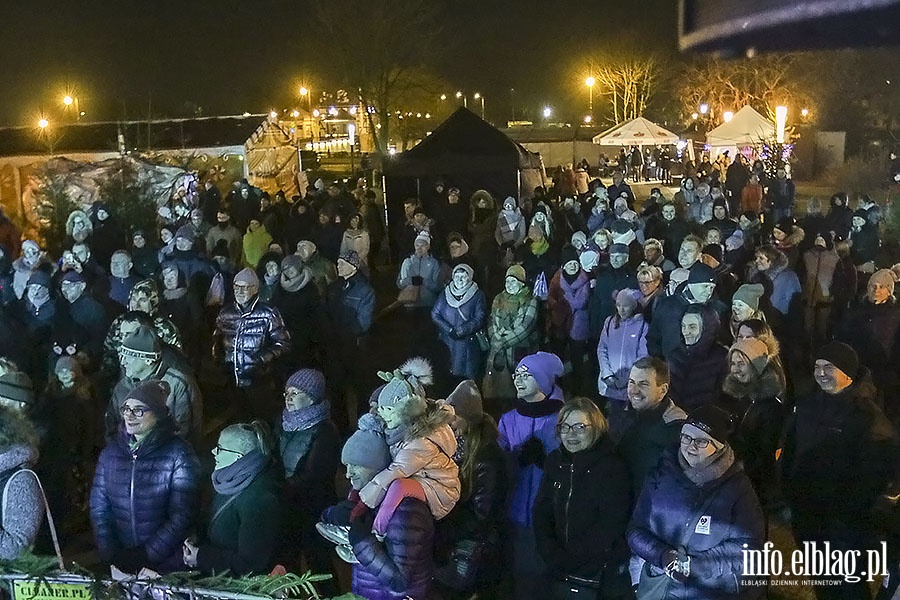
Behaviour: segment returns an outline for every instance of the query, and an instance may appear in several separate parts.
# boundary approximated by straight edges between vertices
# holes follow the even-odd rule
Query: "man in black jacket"
[[[871,508],[891,483],[899,454],[897,434],[875,401],[877,393],[868,369],[859,364],[856,352],[845,344],[832,341],[819,349],[815,356],[814,378],[819,388],[809,396],[798,400],[785,439],[780,464],[784,493],[791,510],[793,532],[799,546],[805,542],[813,542],[821,551],[828,542],[833,552],[857,551],[861,557],[878,542]],[[865,578],[855,583],[836,578],[839,584],[817,587],[817,598],[870,598]]]

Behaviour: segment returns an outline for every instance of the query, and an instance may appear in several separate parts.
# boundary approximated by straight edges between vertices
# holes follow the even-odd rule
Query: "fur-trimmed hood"
[[[800,244],[805,239],[805,231],[800,227],[795,225],[790,233],[784,240],[775,243],[777,248],[791,248]]]
[[[408,407],[414,407],[415,403],[401,402],[398,406],[403,421],[411,424],[406,428],[404,439],[408,441],[414,439],[424,437],[434,437],[435,432],[441,431],[444,426],[449,430],[449,426],[453,421],[455,416],[452,407],[444,403],[426,399],[424,413],[415,413],[407,414]],[[454,450],[455,452],[455,437],[450,429],[450,436],[453,440]],[[440,440],[432,440],[445,450]]]
[[[722,388],[725,393],[734,398],[749,398],[753,400],[776,397],[783,397],[785,390],[785,376],[780,366],[770,361],[760,375],[754,374],[754,378],[748,383],[741,383],[731,374],[726,375]]]

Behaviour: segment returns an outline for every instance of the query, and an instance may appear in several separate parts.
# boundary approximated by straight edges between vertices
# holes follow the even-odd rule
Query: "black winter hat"
[[[775,225],[775,229],[777,229],[787,234],[792,233],[796,222],[792,217],[784,217]]]
[[[166,381],[160,380],[148,380],[139,384],[130,392],[126,395],[126,400],[131,399],[137,400],[146,405],[160,418],[167,416],[170,412],[166,402],[171,390],[170,386]]]
[[[685,422],[703,431],[716,440],[722,443],[728,443],[731,434],[733,430],[733,424],[730,414],[717,406],[711,404],[707,404],[699,407],[692,411]]]
[[[716,275],[714,270],[710,267],[700,262],[698,262],[691,266],[687,282],[688,284],[709,283],[716,283]]]
[[[722,248],[720,244],[709,244],[704,246],[702,250],[702,254],[706,254],[721,263],[723,259],[722,252]]]
[[[855,379],[859,372],[859,359],[857,354],[853,348],[846,344],[839,342],[830,342],[820,347],[815,356],[815,360],[824,360],[832,364],[843,372],[851,379]]]
[[[562,250],[561,255],[561,259],[560,264],[564,267],[569,261],[574,261],[578,262],[579,260],[578,254],[574,247],[570,245],[566,245]]]

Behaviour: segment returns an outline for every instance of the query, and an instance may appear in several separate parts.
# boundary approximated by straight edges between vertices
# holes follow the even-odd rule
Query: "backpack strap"
[[[59,542],[54,520],[43,487],[39,478],[35,472],[29,469],[24,468],[17,471],[11,475],[4,486],[2,497],[2,506],[6,506],[8,497],[8,493],[10,483],[15,477],[21,473],[30,473],[34,478],[37,483],[46,512],[47,521],[54,547],[55,552],[60,570],[65,570],[65,566]]]

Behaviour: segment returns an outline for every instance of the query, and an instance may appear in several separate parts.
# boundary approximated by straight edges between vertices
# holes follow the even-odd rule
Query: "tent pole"
[[[517,201],[522,198],[521,189],[521,169],[517,169]]]

